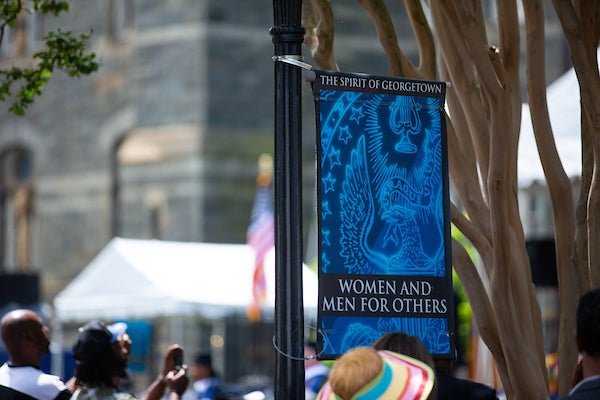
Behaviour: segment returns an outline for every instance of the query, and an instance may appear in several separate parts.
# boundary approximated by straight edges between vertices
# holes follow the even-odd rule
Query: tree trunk
[[[559,324],[558,352],[560,361],[559,366],[559,391],[562,396],[567,394],[572,383],[570,377],[575,369],[577,361],[576,357],[577,351],[573,337],[574,321],[571,317],[575,312],[577,297],[575,276],[571,271],[571,257],[573,253],[573,238],[575,234],[575,220],[571,183],[563,169],[555,144],[548,111],[546,96],[546,80],[544,64],[544,46],[538,45],[544,42],[544,18],[543,7],[540,0],[533,0],[523,3],[526,20],[527,64],[526,78],[531,118],[539,154],[549,190],[553,212],[557,273],[560,288],[559,295],[562,313]]]
[[[573,265],[559,265],[559,269],[560,289],[561,328],[560,333],[564,338],[559,340],[559,388],[561,396],[567,394],[570,387],[569,379],[575,370],[574,341],[571,334],[571,346],[566,350],[569,333],[573,331],[575,324],[575,311],[578,298],[587,290],[600,286],[600,226],[600,76],[598,72],[597,51],[600,35],[600,6],[599,2],[579,1],[553,0],[553,4],[562,25],[570,52],[573,65],[578,79],[581,99],[583,159],[582,170],[582,187],[578,208],[577,229],[573,245]]]

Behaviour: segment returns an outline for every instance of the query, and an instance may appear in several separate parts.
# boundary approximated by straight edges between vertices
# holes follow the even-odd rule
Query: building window
[[[531,192],[529,198],[529,210],[531,214],[536,214],[536,213],[538,209],[538,202],[537,195],[535,192]]]
[[[33,158],[31,152],[23,148],[11,148],[0,153],[0,166],[2,172],[0,176],[0,269],[12,268],[21,271],[26,271],[31,265],[31,228],[34,200],[33,173]]]
[[[125,42],[127,33],[134,28],[134,0],[111,0],[109,8],[110,13],[109,17],[110,25],[109,23],[110,34],[113,41],[117,43]]]

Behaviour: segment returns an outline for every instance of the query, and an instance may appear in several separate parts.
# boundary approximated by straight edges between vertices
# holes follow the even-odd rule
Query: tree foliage
[[[547,109],[544,58],[544,12],[541,0],[523,0],[527,71],[525,77],[520,76],[521,42],[517,0],[497,1],[496,43],[492,43],[488,34],[481,2],[471,0],[427,1],[428,15],[421,0],[404,0],[419,51],[419,63],[415,66],[405,54],[397,39],[393,20],[383,0],[357,0],[371,18],[385,55],[390,75],[418,79],[441,79],[453,83],[447,94],[447,125],[450,177],[463,208],[451,204],[452,222],[474,246],[483,268],[477,269],[461,243],[453,241],[453,265],[463,284],[482,338],[492,353],[507,397],[519,399],[547,398],[548,392],[540,308],[536,298],[519,210],[517,158],[522,105],[521,80],[525,79],[535,137],[551,198],[554,223],[560,303],[559,366],[559,385],[562,396],[568,392],[576,362],[577,353],[573,338],[575,306],[579,295],[592,286],[600,285],[600,98],[600,81],[596,56],[600,29],[600,2],[581,0],[552,0],[561,22],[580,84],[582,107],[583,185],[576,217],[571,185],[558,156]],[[303,23],[307,30],[305,41],[319,69],[339,70],[334,51],[334,25],[335,3],[328,0],[304,0]]]
[[[56,69],[62,70],[71,77],[79,78],[83,75],[88,75],[96,71],[99,66],[96,60],[96,55],[92,52],[86,52],[85,46],[89,39],[89,34],[72,35],[72,32],[59,30],[48,32],[44,39],[44,49],[36,52],[32,56],[32,66],[26,67],[13,66],[5,69],[0,69],[0,101],[14,101],[8,110],[19,116],[23,116],[26,110],[42,92],[46,84]],[[14,28],[19,17],[25,13],[39,13],[56,17],[61,13],[70,11],[68,1],[56,0],[33,0],[27,3],[22,0],[0,0],[0,46],[4,45],[5,33],[8,28]]]

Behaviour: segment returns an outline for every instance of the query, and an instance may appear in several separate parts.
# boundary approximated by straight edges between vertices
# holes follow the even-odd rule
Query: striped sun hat
[[[433,389],[435,376],[431,368],[423,362],[407,356],[389,351],[382,350],[378,352],[383,361],[384,366],[378,375],[355,394],[351,400],[426,400]],[[317,395],[317,400],[341,400],[333,391],[328,381]]]

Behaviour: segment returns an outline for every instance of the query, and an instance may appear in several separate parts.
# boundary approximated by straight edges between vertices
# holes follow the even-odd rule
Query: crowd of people
[[[1,321],[1,337],[10,359],[0,367],[0,400],[136,400],[136,396],[121,389],[121,381],[126,379],[131,343],[126,324],[121,322],[109,325],[99,321],[91,321],[80,329],[72,347],[73,355],[76,363],[74,377],[65,383],[59,377],[42,372],[40,359],[50,351],[49,331],[38,314],[30,310],[20,309],[6,313]],[[305,399],[329,400],[378,399],[448,400],[453,399],[497,400],[496,390],[485,385],[454,377],[450,360],[435,360],[417,337],[401,332],[392,332],[380,337],[373,345],[353,348],[336,360],[331,369],[318,361],[315,346],[311,343],[305,344]],[[161,372],[139,398],[143,400],[213,400],[218,398],[220,381],[212,366],[211,354],[198,354],[188,374],[188,366],[177,364],[176,355],[180,348],[176,343],[167,348]],[[565,399],[572,400],[600,399],[600,288],[587,293],[580,299],[577,310],[575,338],[580,355],[579,365],[573,381],[573,388]]]
[[[127,369],[131,345],[131,340],[126,332],[127,327],[124,322],[108,326],[99,321],[93,321],[80,328],[72,348],[73,354],[76,364],[74,377],[65,383],[55,376],[42,372],[40,364],[41,358],[49,352],[49,331],[38,314],[30,310],[18,309],[8,313],[1,319],[1,336],[9,355],[9,360],[0,367],[0,400],[68,400],[135,400],[135,396],[120,389],[121,380],[127,378]],[[186,368],[176,369],[174,355],[179,346],[171,345],[166,352],[162,371],[141,396],[141,400],[157,400],[166,395],[169,400],[179,400],[189,384]]]

